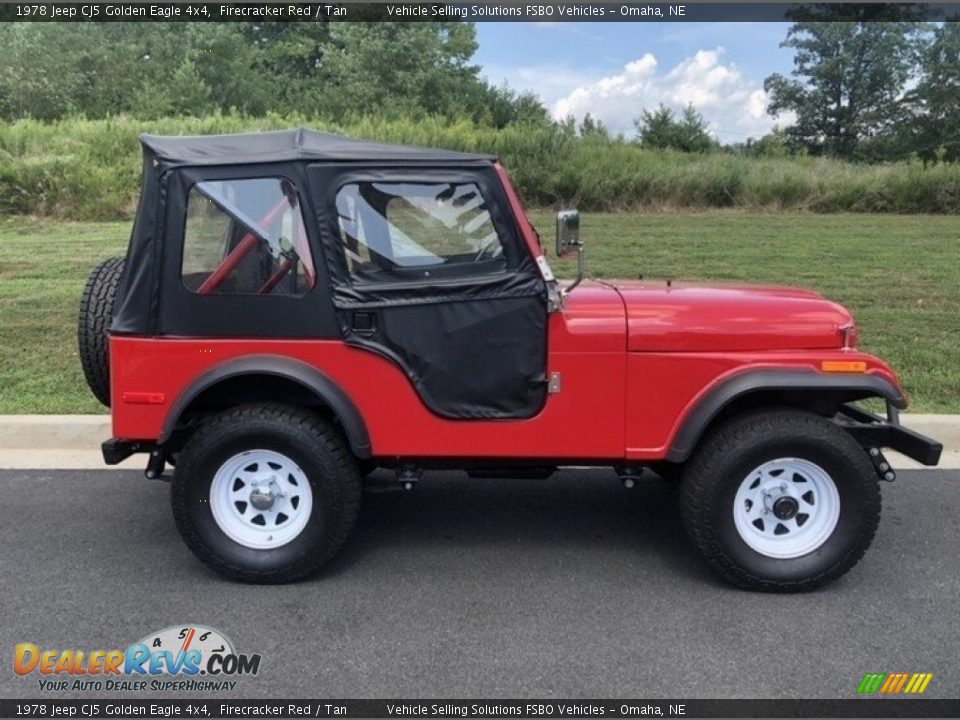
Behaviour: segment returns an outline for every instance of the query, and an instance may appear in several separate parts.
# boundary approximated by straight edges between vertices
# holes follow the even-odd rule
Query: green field
[[[759,214],[720,210],[696,213],[584,214],[582,226],[589,275],[600,277],[659,277],[683,280],[723,280],[789,284],[814,288],[849,307],[857,318],[862,347],[887,359],[898,370],[917,411],[960,412],[960,218],[945,215]],[[47,220],[7,219],[0,222],[0,413],[87,413],[104,411],[87,391],[78,365],[75,335],[77,303],[88,270],[100,259],[124,252],[130,223],[66,223]],[[552,213],[532,213],[547,246],[553,243]],[[573,265],[553,262],[569,277]]]

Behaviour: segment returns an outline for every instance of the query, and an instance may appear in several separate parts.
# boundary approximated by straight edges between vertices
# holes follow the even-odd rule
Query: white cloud
[[[633,120],[645,109],[654,109],[661,103],[678,111],[691,103],[704,115],[712,132],[724,142],[743,141],[749,136],[758,137],[770,131],[775,121],[766,113],[767,97],[760,83],[746,78],[735,64],[723,62],[723,47],[700,51],[664,72],[651,52],[626,64],[621,71],[611,75],[578,80],[565,94],[558,94],[556,85],[545,92],[543,87],[528,86],[550,103],[553,116],[559,120],[573,114],[579,121],[588,112],[596,119],[600,119],[613,131],[632,135],[634,131]],[[538,73],[529,69],[511,78],[511,86],[522,86],[523,79],[533,80]],[[781,125],[789,118],[780,118]]]
[[[524,91],[528,90],[534,92],[549,108],[559,99],[570,93],[573,88],[593,82],[594,76],[588,73],[572,70],[567,66],[559,63],[512,67],[488,62],[482,68],[482,74],[490,82],[497,85],[506,84],[514,89]]]

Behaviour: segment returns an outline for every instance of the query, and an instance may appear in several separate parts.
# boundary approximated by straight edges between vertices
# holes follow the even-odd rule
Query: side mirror
[[[579,213],[575,208],[558,212],[556,223],[557,228],[556,245],[556,252],[558,257],[563,257],[572,252],[580,248],[580,226]]]
[[[562,298],[568,295],[582,282],[584,275],[584,263],[583,244],[580,239],[580,222],[578,210],[573,209],[560,211],[557,215],[557,238],[556,249],[558,257],[563,257],[573,252],[577,252],[577,279],[561,291]]]

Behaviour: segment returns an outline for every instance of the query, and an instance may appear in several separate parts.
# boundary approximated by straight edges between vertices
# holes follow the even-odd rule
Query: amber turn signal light
[[[822,361],[820,369],[824,372],[837,372],[860,373],[866,372],[867,364],[865,361],[843,361],[836,360],[832,361]]]

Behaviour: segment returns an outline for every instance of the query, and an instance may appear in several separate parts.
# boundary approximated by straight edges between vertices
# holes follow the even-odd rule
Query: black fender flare
[[[208,370],[195,379],[175,400],[165,418],[158,444],[162,444],[170,439],[182,414],[202,392],[225,380],[246,375],[269,375],[284,378],[300,384],[313,393],[330,408],[340,422],[352,451],[358,458],[365,459],[371,457],[371,445],[368,431],[361,415],[355,404],[338,385],[323,373],[307,363],[284,356],[270,355],[256,355],[226,361]]]
[[[860,375],[843,374],[829,375],[807,370],[767,370],[743,371],[722,381],[705,393],[685,416],[679,429],[674,433],[666,459],[673,462],[683,462],[690,456],[708,426],[731,403],[749,394],[762,391],[811,392],[835,392],[848,393],[855,399],[870,397],[882,397],[899,409],[907,406],[903,394],[890,382],[879,376],[866,374]]]

